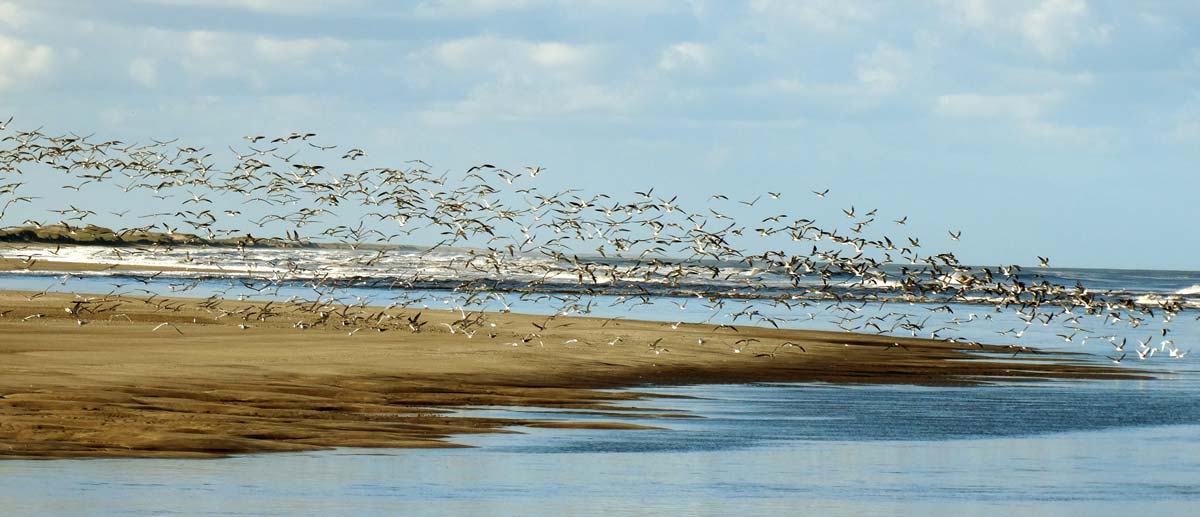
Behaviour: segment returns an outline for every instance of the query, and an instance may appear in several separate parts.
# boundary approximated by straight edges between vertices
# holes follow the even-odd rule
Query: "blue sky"
[[[1035,263],[1038,254],[1061,266],[1198,269],[1200,240],[1200,3],[1088,0],[868,2],[850,0],[717,2],[480,0],[405,3],[363,0],[161,0],[90,2],[0,0],[0,113],[14,114],[20,127],[46,125],[48,130],[90,132],[129,140],[178,136],[190,143],[224,148],[244,135],[314,131],[335,142],[364,148],[382,165],[420,157],[438,169],[461,170],[484,161],[518,170],[527,164],[547,167],[543,188],[572,187],[618,194],[655,187],[701,204],[712,192],[748,200],[770,189],[796,214],[833,222],[843,207],[878,208],[882,217],[910,216],[906,231],[935,246],[946,246],[968,263]],[[962,241],[950,243],[948,229],[963,230]],[[808,192],[832,189],[823,201]]]

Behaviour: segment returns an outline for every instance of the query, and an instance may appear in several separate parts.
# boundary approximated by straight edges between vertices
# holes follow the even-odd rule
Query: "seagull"
[[[168,322],[163,322],[158,325],[152,329],[152,332],[156,331],[166,326],[170,326],[172,328],[177,332],[182,335],[184,333],[176,326]]]
[[[772,354],[776,353],[780,348],[791,347],[797,348],[804,352],[808,351],[801,345],[797,343],[789,341],[786,341],[777,346],[775,350]]]

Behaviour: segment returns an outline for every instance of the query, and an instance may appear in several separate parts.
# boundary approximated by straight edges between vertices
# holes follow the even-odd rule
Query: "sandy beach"
[[[612,404],[639,394],[597,389],[698,383],[791,382],[965,384],[997,379],[1128,378],[1141,375],[1134,370],[1085,365],[1071,354],[1013,354],[1008,347],[966,347],[945,342],[843,333],[738,327],[714,330],[713,326],[586,318],[557,318],[546,323],[540,339],[522,341],[534,323],[544,324],[546,317],[490,313],[487,320],[497,325],[468,337],[439,323],[454,321],[460,313],[443,310],[422,310],[423,332],[343,328],[330,324],[297,330],[294,323],[313,316],[284,307],[266,321],[236,317],[263,304],[227,301],[201,306],[200,300],[91,296],[107,308],[102,316],[72,315],[69,309],[84,295],[1,291],[0,304],[0,458],[109,457],[215,457],[241,453],[306,450],[333,447],[453,447],[455,434],[498,431],[511,425],[622,428],[618,422],[564,423],[459,417],[445,412],[460,407],[496,405],[583,409],[604,413],[623,411]],[[412,316],[417,310],[393,308],[390,313]],[[732,342],[748,340],[736,354]]]

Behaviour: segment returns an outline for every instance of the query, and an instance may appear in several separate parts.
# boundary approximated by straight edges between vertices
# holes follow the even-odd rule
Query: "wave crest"
[[[1196,284],[1189,287],[1177,290],[1174,294],[1181,295],[1200,295],[1200,284]]]

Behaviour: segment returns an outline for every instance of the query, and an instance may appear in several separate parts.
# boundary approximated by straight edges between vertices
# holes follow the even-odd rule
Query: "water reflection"
[[[846,514],[929,513],[1120,513],[1131,511],[1180,514],[1189,512],[1200,497],[1200,406],[1193,381],[1127,383],[1079,382],[973,388],[802,385],[702,386],[657,389],[665,393],[698,397],[643,400],[632,406],[679,409],[706,416],[702,419],[622,419],[629,422],[670,426],[664,431],[529,429],[520,434],[492,434],[461,437],[477,449],[401,450],[345,450],[213,460],[93,460],[0,462],[0,501],[12,513],[328,514],[464,513],[689,514],[828,512]],[[507,416],[615,420],[611,417],[521,412]],[[503,409],[480,409],[487,414],[506,416]]]

